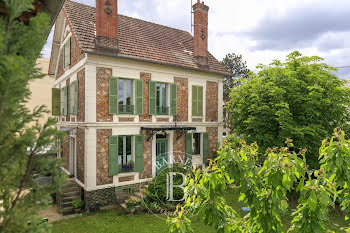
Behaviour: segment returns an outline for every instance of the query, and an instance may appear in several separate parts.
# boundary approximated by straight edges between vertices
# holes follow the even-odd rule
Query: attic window
[[[71,38],[69,38],[66,42],[63,47],[63,67],[64,69],[68,67],[71,63]]]

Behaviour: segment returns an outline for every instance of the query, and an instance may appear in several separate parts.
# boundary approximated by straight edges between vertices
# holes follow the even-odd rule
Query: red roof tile
[[[95,36],[96,8],[71,1],[66,1],[64,8],[75,35],[81,48],[84,52],[101,54],[109,56],[115,56],[126,57],[132,59],[175,66],[192,69],[223,74],[225,75],[230,74],[209,52],[208,65],[210,67],[205,69],[197,65],[193,56],[193,38],[191,34],[185,31],[172,28],[121,15],[120,14],[118,19],[119,25],[118,29],[119,31],[118,43],[119,51],[117,54],[115,50],[102,50],[96,47],[95,42],[96,34]]]

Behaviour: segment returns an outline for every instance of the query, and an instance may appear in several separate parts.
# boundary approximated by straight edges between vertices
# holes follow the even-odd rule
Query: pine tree
[[[31,95],[28,86],[29,81],[44,77],[35,66],[35,62],[44,44],[49,28],[49,17],[43,13],[38,14],[27,22],[23,22],[19,20],[24,13],[33,10],[32,0],[2,0],[8,14],[0,17],[0,232],[50,232],[49,224],[45,223],[37,214],[38,210],[47,206],[50,194],[56,192],[63,179],[63,175],[60,169],[62,162],[58,159],[48,159],[48,154],[52,154],[52,151],[47,152],[47,148],[55,144],[58,133],[54,128],[55,120],[49,119],[45,125],[40,125],[37,120],[48,110],[43,106],[37,107],[32,113],[24,105]],[[41,175],[54,177],[52,184],[47,186],[41,186],[33,179]],[[32,122],[36,122],[33,127],[27,125]]]

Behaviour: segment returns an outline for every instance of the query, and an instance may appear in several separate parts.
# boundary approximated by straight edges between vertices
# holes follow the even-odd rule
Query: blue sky
[[[338,67],[350,66],[350,1],[345,0],[230,0],[206,0],[205,3],[210,7],[209,22],[209,50],[219,61],[228,53],[234,52],[242,55],[247,62],[249,68],[254,69],[258,63],[268,64],[275,59],[283,60],[288,53],[298,50],[305,55],[317,55],[323,57],[328,64]],[[191,32],[191,0],[118,0],[119,13],[125,15],[142,19],[160,24],[185,30]],[[50,57],[52,34],[42,52],[44,57]],[[94,6],[96,0],[75,0],[75,1]],[[342,76],[350,76],[350,69],[341,69]]]

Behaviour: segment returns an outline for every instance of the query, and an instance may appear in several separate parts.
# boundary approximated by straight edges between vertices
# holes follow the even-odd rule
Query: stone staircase
[[[58,203],[59,207],[59,211],[62,215],[66,215],[73,214],[74,212],[72,204],[73,199],[74,200],[80,200],[81,198],[81,190],[79,185],[75,182],[74,178],[65,181],[65,184],[62,186],[60,194],[60,199]]]

